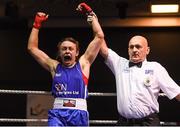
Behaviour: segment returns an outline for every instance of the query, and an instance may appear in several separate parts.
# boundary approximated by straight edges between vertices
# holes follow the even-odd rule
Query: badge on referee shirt
[[[144,80],[144,82],[143,82],[146,87],[150,87],[153,81],[153,78],[154,70],[148,69],[149,70],[145,70],[145,74],[146,76]]]
[[[152,86],[151,85],[151,81],[150,77],[146,77],[144,80],[144,85],[148,87]]]

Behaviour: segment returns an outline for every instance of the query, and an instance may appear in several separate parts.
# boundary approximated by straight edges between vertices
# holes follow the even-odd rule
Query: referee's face
[[[142,62],[147,58],[145,57],[149,54],[149,50],[151,49],[149,49],[147,41],[144,37],[140,36],[134,36],[129,42],[128,51],[129,55],[129,59],[130,61],[135,63]]]

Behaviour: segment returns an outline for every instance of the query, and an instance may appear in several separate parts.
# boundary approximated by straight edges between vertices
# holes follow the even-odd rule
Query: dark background
[[[50,91],[51,87],[51,77],[50,73],[43,69],[27,52],[27,43],[31,28],[29,28],[25,19],[18,20],[14,21],[1,19],[0,32],[0,89],[31,90],[37,90]],[[180,28],[178,27],[109,27],[103,27],[108,46],[122,56],[128,58],[127,49],[128,42],[131,37],[138,34],[145,36],[148,40],[151,48],[151,52],[148,57],[148,60],[152,61],[156,61],[162,64],[167,70],[176,83],[179,84],[180,76],[179,66],[180,64],[180,53],[179,49],[180,45]],[[57,50],[56,47],[58,41],[67,36],[72,36],[80,42],[81,54],[85,51],[85,49],[93,37],[91,29],[88,27],[75,27],[73,28],[42,28],[39,37],[39,48],[46,52],[50,57],[55,58]],[[91,72],[88,86],[89,92],[116,92],[115,81],[114,76],[104,63],[103,57],[98,56],[91,68]],[[90,119],[94,120],[98,119],[117,120],[118,116],[116,106],[116,97],[94,97],[90,96],[88,100],[88,107],[90,114]],[[0,96],[1,105],[0,103],[0,118],[26,118],[26,95],[2,94]],[[175,100],[170,100],[165,97],[159,97],[160,107],[160,121],[180,121],[180,103]]]

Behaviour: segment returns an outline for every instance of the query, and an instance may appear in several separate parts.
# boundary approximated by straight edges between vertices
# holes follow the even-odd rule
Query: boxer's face
[[[61,60],[61,61],[63,65],[68,67],[73,65],[76,61],[76,59],[79,54],[79,52],[77,50],[76,44],[70,41],[66,41],[62,42],[62,43],[59,48],[59,51],[60,55],[59,53]]]

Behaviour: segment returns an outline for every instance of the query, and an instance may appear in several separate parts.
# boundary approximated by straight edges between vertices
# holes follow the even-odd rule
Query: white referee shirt
[[[149,62],[146,60],[142,63],[142,67],[140,69],[136,66],[130,67],[129,69],[129,60],[119,56],[119,55],[110,49],[108,51],[108,57],[106,61],[105,62],[107,65],[111,70],[115,76],[116,82],[117,100],[117,104],[118,112],[123,116],[127,118],[141,118],[147,116],[152,113],[159,112],[159,105],[157,100],[160,89],[166,94],[169,99],[172,99],[180,93],[180,88],[172,79],[169,75],[165,68],[158,63],[156,62]]]

